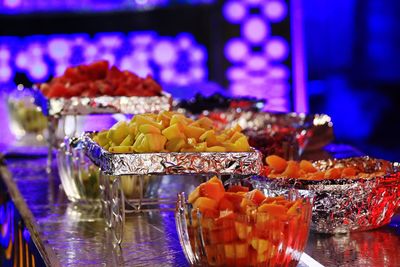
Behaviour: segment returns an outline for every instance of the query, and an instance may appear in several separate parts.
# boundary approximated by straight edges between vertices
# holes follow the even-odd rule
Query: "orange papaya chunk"
[[[218,202],[224,197],[225,191],[222,185],[222,184],[210,182],[207,182],[202,184],[201,183],[199,191],[200,196],[210,198],[215,200]]]
[[[327,179],[339,179],[341,177],[342,169],[340,168],[332,168],[328,170],[325,173],[324,178]]]
[[[267,157],[266,158],[266,162],[275,172],[276,173],[281,173],[285,170],[287,165],[287,161],[284,159],[276,155],[272,155]]]
[[[317,169],[313,166],[311,162],[306,160],[301,160],[299,166],[300,164],[300,169],[306,172],[307,173],[313,173],[317,172]]]
[[[299,176],[300,167],[299,166],[297,162],[293,161],[288,161],[287,164],[285,171],[281,174],[288,177],[289,178],[298,178]]]
[[[230,188],[226,191],[229,192],[248,192],[249,190],[249,188],[244,186],[236,185],[232,185],[234,186],[230,186]]]
[[[258,212],[264,212],[270,214],[271,216],[275,216],[278,217],[282,215],[286,215],[287,209],[284,205],[270,204],[263,204],[259,207],[258,208]]]
[[[229,199],[224,196],[219,202],[218,210],[219,209],[221,211],[227,210],[232,211],[236,210],[234,205]]]
[[[198,197],[194,203],[193,202],[193,207],[194,209],[198,209],[203,213],[207,211],[208,210],[217,210],[218,206],[218,202],[214,199],[209,198],[205,197]]]
[[[347,167],[343,169],[342,172],[341,176],[344,178],[349,177],[351,177],[357,175],[357,170],[355,168],[351,167]]]
[[[224,197],[232,203],[234,207],[235,211],[240,211],[240,205],[244,197],[243,195],[238,193],[226,192],[224,196]]]
[[[246,194],[246,198],[250,199],[254,204],[259,205],[266,199],[265,195],[260,191],[258,189],[254,189]]]

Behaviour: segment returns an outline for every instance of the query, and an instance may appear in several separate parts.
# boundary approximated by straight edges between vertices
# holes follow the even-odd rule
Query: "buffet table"
[[[44,262],[51,266],[187,266],[188,264],[181,249],[175,227],[173,211],[148,211],[132,214],[126,217],[125,237],[121,247],[113,247],[110,235],[106,228],[100,209],[89,209],[79,208],[68,202],[62,189],[57,175],[46,173],[46,158],[8,157],[1,167],[1,176],[7,188],[16,207],[20,213]],[[396,215],[393,219],[391,224],[378,230],[355,233],[347,235],[328,235],[311,233],[308,244],[299,266],[400,266],[400,256],[396,249],[400,243],[400,234],[397,227],[400,223],[400,215]],[[336,147],[329,148],[331,153],[338,152],[348,154],[348,147]]]

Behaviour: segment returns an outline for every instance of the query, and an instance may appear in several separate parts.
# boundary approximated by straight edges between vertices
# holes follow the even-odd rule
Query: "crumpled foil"
[[[124,175],[135,174],[139,175],[154,174],[186,174],[207,173],[226,174],[249,175],[260,173],[262,166],[262,157],[261,153],[257,151],[247,152],[182,152],[160,153],[143,153],[117,154],[111,153],[105,150],[91,139],[90,134],[86,133],[82,138],[84,145],[86,154],[96,165],[100,167],[105,174],[112,175]]]
[[[58,98],[46,98],[39,90],[35,90],[35,103],[40,106],[44,114],[48,116],[77,115],[122,113],[127,114],[137,114],[151,112],[158,112],[164,110],[170,110],[172,105],[172,98],[170,94],[163,92],[161,96],[154,96],[146,97],[134,96],[130,97],[122,96],[102,96],[90,98],[86,97]]]
[[[330,179],[317,181],[296,179],[269,179],[271,189],[292,187],[300,189],[312,190],[316,195],[314,201],[312,221],[311,229],[317,232],[326,233],[342,233],[367,230],[377,228],[389,223],[396,210],[400,205],[400,164],[378,159],[367,157],[360,157],[337,160],[323,160],[315,162],[314,165],[322,170],[332,167],[353,167],[367,173],[383,173],[380,175],[368,178],[344,179]]]

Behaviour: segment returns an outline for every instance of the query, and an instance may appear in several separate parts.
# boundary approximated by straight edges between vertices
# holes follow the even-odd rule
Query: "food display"
[[[214,128],[212,120],[206,117],[201,118],[197,120],[193,120],[179,113],[165,111],[157,114],[142,114],[134,116],[130,122],[122,121],[114,125],[110,130],[102,131],[94,136],[93,140],[106,150],[112,153],[143,153],[166,152],[246,152],[251,151],[246,136],[242,134],[239,126],[220,131]]]
[[[316,195],[314,203],[311,229],[324,233],[342,233],[374,229],[389,223],[395,211],[400,205],[400,171],[398,163],[393,163],[383,160],[367,157],[321,160],[313,162],[305,161],[287,161],[275,155],[266,158],[267,165],[262,172],[272,189],[296,188],[313,191]]]
[[[240,184],[230,185],[226,191],[220,179],[213,178],[197,187],[194,191],[189,194],[187,202],[181,193],[177,206],[176,221],[182,247],[188,260],[192,265],[211,266],[295,266],[304,250],[308,235],[311,212],[311,197],[294,196],[293,191],[290,200],[285,195],[271,196],[266,196],[261,188],[254,188]]]
[[[89,97],[106,96],[160,96],[162,90],[159,84],[153,80],[151,76],[147,76],[146,78],[142,78],[131,72],[127,71],[121,71],[115,66],[110,67],[108,61],[99,61],[88,65],[82,65],[67,68],[62,76],[53,78],[49,83],[44,83],[40,85],[40,89],[46,97],[51,98]]]

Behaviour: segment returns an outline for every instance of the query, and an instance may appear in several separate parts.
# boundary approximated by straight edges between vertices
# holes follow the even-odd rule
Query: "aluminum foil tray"
[[[87,156],[108,175],[124,175],[135,174],[139,175],[152,174],[184,174],[207,173],[250,175],[260,173],[262,166],[262,157],[261,153],[255,150],[251,152],[182,152],[160,153],[146,153],[114,154],[105,150],[92,140],[90,133],[85,133],[82,138]]]
[[[58,98],[47,98],[38,90],[34,90],[35,94],[35,103],[40,106],[44,114],[48,116],[77,115],[122,113],[127,114],[137,114],[151,112],[156,112],[164,110],[170,110],[172,105],[172,96],[164,91],[161,96],[154,96],[146,97],[134,96],[130,97],[122,96],[102,96],[90,98],[86,97]]]
[[[400,205],[400,164],[372,158],[368,157],[359,157],[339,160],[321,160],[313,164],[321,170],[324,170],[330,167],[353,167],[368,173],[376,173],[376,176],[365,178],[361,176],[357,178],[341,179],[330,179],[317,181],[296,179],[270,179],[270,183],[271,189],[292,187],[314,191],[316,195],[313,208],[312,224],[311,229],[318,232],[325,233],[342,233],[367,230],[377,228],[389,223],[396,210]]]

